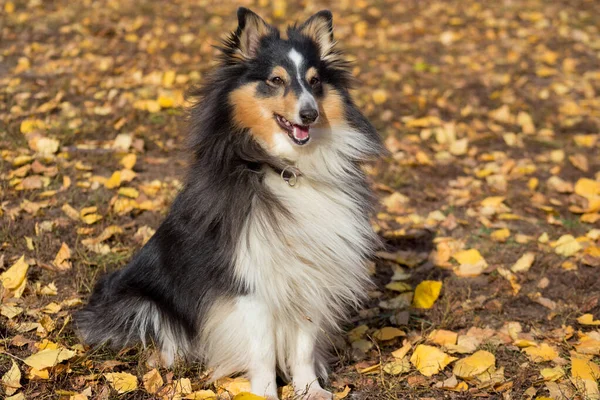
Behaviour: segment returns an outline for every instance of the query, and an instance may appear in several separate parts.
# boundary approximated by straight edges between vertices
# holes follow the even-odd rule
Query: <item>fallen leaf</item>
[[[22,387],[20,383],[21,377],[21,372],[18,366],[13,359],[11,360],[12,364],[11,368],[2,376],[2,382],[4,389],[6,395],[11,395],[15,393],[18,389]]]
[[[495,366],[495,357],[492,353],[482,350],[476,352],[472,355],[459,360],[454,364],[453,373],[458,377],[467,379],[472,378],[486,371],[491,367]]]
[[[122,372],[115,373],[105,373],[104,376],[105,378],[116,391],[120,394],[130,392],[136,390],[138,386],[138,378],[130,373]]]
[[[388,95],[387,97],[387,92],[383,89],[377,89],[373,91],[372,96],[373,100],[375,104],[380,105],[386,102]]]
[[[533,263],[535,259],[535,253],[531,252],[527,252],[522,256],[517,261],[511,268],[512,271],[516,273],[517,272],[524,272],[529,270]]]
[[[25,261],[22,255],[11,267],[0,275],[2,282],[3,287],[9,291],[12,297],[19,298],[23,292],[27,281],[26,277],[29,266]]]
[[[383,365],[383,371],[391,375],[398,375],[409,372],[411,367],[410,362],[405,356],[404,358],[395,360],[387,363]]]
[[[438,281],[423,281],[416,286],[413,301],[413,307],[418,308],[422,308],[427,309],[432,307],[439,296],[442,288],[442,282]]]
[[[217,400],[217,395],[211,390],[199,390],[201,391],[196,391],[186,395],[183,399],[192,400]]]
[[[264,397],[253,394],[249,392],[241,392],[233,397],[233,400],[268,400]]]
[[[153,369],[144,375],[142,379],[144,388],[148,393],[153,394],[157,392],[159,388],[163,386],[164,382],[158,370],[157,369]]]
[[[450,363],[457,359],[448,355],[436,347],[421,344],[417,346],[410,359],[410,362],[418,369],[421,374],[428,377],[438,373],[446,367]]]
[[[523,351],[530,357],[531,361],[538,363],[539,362],[550,361],[555,359],[559,356],[557,351],[552,347],[545,343],[543,343],[538,346],[532,346],[524,348]]]
[[[122,181],[121,176],[121,171],[115,171],[111,176],[110,178],[105,181],[104,186],[109,189],[115,188],[120,186]]]
[[[63,242],[55,258],[53,263],[59,271],[65,271],[71,269],[72,265],[69,260],[71,257],[71,251],[67,244]]]
[[[502,228],[491,233],[490,237],[494,240],[498,242],[502,242],[502,243],[506,241],[510,235],[510,230],[506,228]]]
[[[398,337],[406,336],[406,333],[399,329],[394,327],[384,327],[384,328],[377,330],[373,335],[374,338],[380,341],[386,341],[394,339]]]
[[[592,314],[585,314],[577,318],[577,320],[580,324],[585,325],[592,325],[599,326],[600,324],[600,320],[594,320],[594,318]]]
[[[555,366],[557,367],[549,368],[544,368],[540,371],[541,375],[545,381],[556,381],[562,378],[565,374],[564,369],[560,366]]]
[[[53,367],[60,363],[73,357],[77,354],[75,353],[77,352],[63,348],[57,348],[53,349],[47,348],[30,356],[23,360],[26,364],[38,370],[42,370],[46,368]]]
[[[567,234],[560,237],[553,245],[556,253],[563,256],[568,257],[572,256],[581,250],[582,248],[581,244],[570,234]]]

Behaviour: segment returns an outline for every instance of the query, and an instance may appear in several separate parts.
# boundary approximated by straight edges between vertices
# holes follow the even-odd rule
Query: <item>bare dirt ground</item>
[[[200,366],[180,366],[170,370],[152,366],[152,352],[134,348],[117,353],[83,348],[72,331],[71,313],[85,302],[97,277],[124,264],[160,224],[180,184],[186,165],[184,90],[199,83],[214,64],[214,45],[236,25],[235,10],[241,4],[252,8],[274,24],[301,21],[322,8],[332,9],[337,38],[354,64],[357,102],[385,139],[390,155],[366,168],[382,204],[372,223],[387,244],[375,262],[370,302],[350,320],[343,335],[331,338],[336,350],[328,387],[340,398],[373,399],[599,399],[600,351],[600,3],[596,1],[393,1],[287,2],[177,1],[0,1],[0,259],[2,306],[0,320],[0,368],[5,396],[16,399],[155,398],[231,398],[246,388],[243,378],[210,384]],[[53,357],[32,357],[45,351]]]

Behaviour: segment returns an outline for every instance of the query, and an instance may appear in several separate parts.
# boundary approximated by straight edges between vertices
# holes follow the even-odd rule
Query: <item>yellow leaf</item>
[[[577,146],[582,147],[586,147],[590,148],[594,146],[597,140],[597,136],[592,134],[587,134],[589,135],[574,135],[574,140]]]
[[[109,189],[115,188],[120,186],[121,184],[121,172],[119,171],[115,171],[111,176],[104,184],[105,187]]]
[[[600,355],[600,332],[591,332],[588,334],[581,334],[580,341],[576,346],[576,350],[578,353],[590,355]]]
[[[594,198],[596,196],[600,195],[600,182],[596,181],[586,178],[580,178],[576,183],[574,189],[575,193],[583,197],[590,199]]]
[[[484,259],[483,258],[477,249],[470,249],[468,250],[463,250],[456,253],[452,256],[459,264],[475,264]]]
[[[57,139],[44,137],[40,137],[35,140],[30,142],[30,144],[33,144],[32,149],[43,155],[51,155],[57,152],[61,143]]]
[[[69,359],[75,356],[77,352],[63,348],[51,349],[47,348],[26,358],[27,359],[23,360],[26,364],[38,370],[40,370],[51,367],[55,366],[61,362]]]
[[[431,308],[439,296],[442,288],[442,282],[438,281],[423,281],[416,287],[413,299],[413,307],[426,309]]]
[[[7,270],[0,275],[0,279],[2,280],[2,284],[6,289],[10,290],[14,290],[19,288],[26,280],[26,276],[29,266],[25,261],[23,255]]]
[[[600,367],[592,361],[581,357],[572,357],[572,366],[571,371],[572,377],[572,381],[580,392],[584,395],[586,399],[595,400],[600,399],[600,394],[598,388],[597,380],[600,379]]]
[[[21,372],[18,366],[13,359],[11,360],[12,364],[11,368],[2,376],[2,382],[4,386],[5,394],[10,395],[14,394],[21,386],[20,382],[21,376]]]
[[[61,309],[62,307],[58,304],[54,302],[52,302],[48,304],[41,310],[44,312],[48,314],[54,314],[58,313]]]
[[[454,271],[459,276],[476,276],[480,275],[487,266],[487,262],[485,260],[481,255],[477,249],[470,249],[457,252],[452,257],[461,265]]]
[[[534,178],[529,179],[528,183],[527,185],[530,190],[533,191],[538,187],[539,183],[539,179],[534,177]]]
[[[385,327],[381,329],[374,332],[373,337],[378,340],[382,341],[386,341],[394,339],[398,337],[406,336],[405,332],[397,328],[393,327]]]
[[[421,344],[417,346],[410,359],[410,362],[424,375],[429,377],[441,371],[450,363],[457,359],[448,355],[436,347]]]
[[[25,400],[25,395],[24,397],[23,393],[18,393],[12,396],[6,397],[5,400]]]
[[[458,360],[454,365],[453,369],[453,373],[460,378],[471,378],[484,372],[495,365],[495,356],[491,353],[483,350],[479,350],[472,355],[463,359]]]
[[[71,251],[67,244],[63,242],[54,260],[54,264],[58,270],[63,271],[71,269],[72,265],[70,261],[68,261],[71,257]]]
[[[510,230],[506,228],[502,228],[491,233],[490,237],[494,240],[498,242],[505,242],[508,238],[510,235]]]
[[[145,103],[145,108],[148,112],[152,113],[156,113],[160,111],[161,109],[161,107],[158,101],[154,100],[146,100]]]
[[[366,35],[368,31],[368,26],[366,22],[364,21],[358,21],[354,26],[354,31],[356,35],[360,38],[364,38]]]
[[[409,372],[410,368],[410,363],[407,357],[395,360],[387,363],[383,365],[383,371],[391,375],[398,375],[404,373]]]
[[[517,118],[517,124],[521,126],[523,133],[528,134],[534,134],[535,132],[535,128],[532,117],[527,113],[522,111],[518,113]]]
[[[75,209],[67,203],[65,203],[61,208],[64,213],[70,218],[75,221],[79,221],[80,220],[80,216],[76,209]]]
[[[211,390],[199,390],[201,391],[197,391],[187,394],[184,398],[184,399],[191,400],[217,400],[217,395]]]
[[[378,105],[385,103],[387,99],[387,94],[386,90],[382,89],[378,89],[374,91],[373,90],[372,96],[374,103]]]
[[[398,192],[394,192],[394,193],[382,199],[381,203],[387,208],[388,212],[393,213],[401,213],[405,210],[405,206],[409,201],[408,197]]]
[[[191,383],[190,379],[188,378],[182,378],[174,381],[174,390],[176,394],[188,394],[192,392]]]
[[[46,129],[46,125],[43,120],[37,119],[26,119],[21,122],[20,129],[21,133],[25,135],[32,132],[36,130],[42,130]]]
[[[122,133],[122,134],[117,135],[112,145],[112,148],[119,151],[124,151],[122,152],[128,151],[131,146],[133,142],[133,138],[131,134],[126,133]]]
[[[430,333],[428,337],[429,341],[441,346],[450,345],[456,345],[458,338],[458,334],[454,332],[446,330],[441,329],[435,330]]]
[[[124,372],[120,372],[118,373],[105,373],[104,376],[110,384],[119,394],[124,393],[130,392],[137,389],[138,385],[138,381],[137,377],[131,374]]]
[[[541,375],[545,381],[555,381],[562,378],[565,374],[565,373],[562,367],[558,366],[557,366],[553,368],[543,368],[541,371]]]
[[[284,18],[286,14],[287,4],[288,3],[284,0],[273,0],[272,3],[272,13],[274,18]]]
[[[565,158],[565,154],[564,150],[560,149],[556,150],[554,150],[550,152],[550,159],[555,163],[561,163]]]
[[[184,399],[193,400],[217,400],[217,395],[211,390],[199,390],[201,391],[197,391],[187,394],[184,398],[183,396]]]
[[[102,218],[103,217],[98,214],[87,214],[80,219],[87,224],[91,225],[98,221],[102,219]]]
[[[600,325],[600,320],[594,320],[594,318],[592,314],[585,314],[576,319],[578,322],[583,325]]]
[[[572,256],[578,252],[583,248],[578,241],[571,235],[567,234],[560,237],[553,245],[556,253],[563,256],[568,257]]]
[[[137,160],[137,156],[134,154],[127,154],[121,159],[120,164],[126,169],[132,170],[135,165]]]
[[[450,144],[450,146],[449,150],[451,154],[457,156],[464,155],[467,153],[468,149],[468,145],[469,143],[467,138],[463,138],[458,140],[457,140]]]
[[[233,400],[266,400],[266,398],[261,396],[259,396],[249,392],[242,392],[234,396]]]
[[[351,390],[350,387],[346,386],[345,386],[343,391],[341,392],[334,393],[334,400],[339,400],[343,399],[347,397]],[[285,396],[282,397],[286,398]]]
[[[396,281],[397,282],[392,282],[386,285],[385,287],[390,290],[402,293],[403,292],[409,291],[413,290],[411,285],[404,282]]]
[[[532,265],[535,259],[535,253],[531,252],[527,252],[517,260],[517,262],[510,268],[514,272],[519,272],[528,271]]]
[[[173,84],[175,80],[176,76],[176,71],[173,70],[169,70],[164,72],[162,79],[162,85],[165,87],[170,88]]]
[[[5,3],[4,8],[4,10],[7,14],[11,14],[15,11],[15,7],[14,3],[9,1],[10,2]]]
[[[41,370],[39,370],[35,368],[31,368],[29,372],[28,373],[28,379],[33,380],[45,380],[49,379],[49,372],[47,369]]]
[[[406,354],[410,351],[411,347],[410,343],[406,342],[402,347],[396,350],[391,353],[393,357],[397,359],[401,359],[405,357]]]
[[[139,196],[139,192],[137,189],[130,187],[121,187],[118,192],[118,194],[127,197],[135,199]]]
[[[175,102],[174,98],[162,94],[158,97],[157,101],[161,108],[171,108],[174,106]]]
[[[236,395],[244,392],[248,392],[251,390],[251,386],[249,380],[242,377],[236,378],[226,378],[215,382],[216,386],[224,389],[228,392],[235,396]]]
[[[9,304],[4,304],[0,305],[0,314],[8,318],[9,319],[11,319],[20,314],[23,312],[23,308],[16,306],[14,302]]]
[[[545,343],[542,343],[539,347],[533,346],[522,349],[530,358],[533,362],[537,362],[550,361],[558,357],[558,352],[552,347]]]
[[[600,365],[596,364],[591,360],[584,356],[580,356],[573,353],[571,358],[572,364],[571,372],[573,378],[588,380],[593,380],[600,379]]]

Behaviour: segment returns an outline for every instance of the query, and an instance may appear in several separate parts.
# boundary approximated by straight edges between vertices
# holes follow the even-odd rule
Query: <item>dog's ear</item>
[[[260,44],[261,39],[271,33],[273,28],[268,24],[258,15],[252,11],[244,7],[240,7],[237,12],[238,20],[238,26],[235,35],[238,39],[238,49],[244,58],[250,59],[255,57]]]
[[[299,31],[313,40],[319,47],[321,57],[324,58],[329,54],[330,54],[335,44],[335,41],[333,35],[333,20],[332,13],[328,10],[322,10],[312,16],[300,26]]]

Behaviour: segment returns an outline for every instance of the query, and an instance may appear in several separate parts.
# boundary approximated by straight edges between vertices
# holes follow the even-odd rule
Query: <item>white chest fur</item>
[[[297,320],[307,318],[326,326],[335,326],[337,320],[347,309],[349,305],[357,304],[363,294],[368,278],[366,258],[372,244],[372,230],[365,216],[361,215],[360,204],[351,195],[338,188],[304,178],[300,178],[296,186],[290,188],[276,173],[269,173],[264,182],[291,213],[291,219],[283,216],[278,217],[278,224],[268,217],[267,210],[256,209],[248,220],[242,232],[237,253],[236,274],[243,284],[273,310],[273,314]]]

